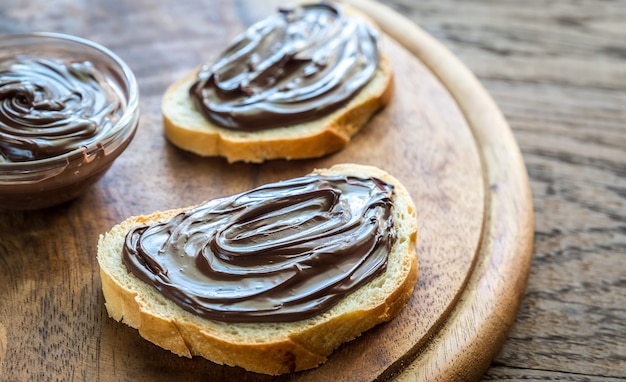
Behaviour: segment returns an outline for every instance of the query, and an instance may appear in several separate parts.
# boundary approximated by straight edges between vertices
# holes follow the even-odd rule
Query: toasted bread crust
[[[393,77],[391,65],[387,58],[382,56],[376,75],[347,105],[315,121],[284,127],[252,132],[239,132],[220,127],[208,121],[196,108],[188,94],[188,90],[194,82],[199,69],[192,71],[169,87],[163,97],[161,106],[165,135],[171,143],[182,149],[203,156],[224,156],[230,163],[240,161],[257,163],[274,159],[302,159],[319,157],[339,150],[347,145],[351,139],[378,109],[389,103],[393,92]]]
[[[346,164],[315,172],[325,174],[375,176],[395,185],[393,216],[398,232],[398,237],[391,251],[387,271],[347,297],[331,310],[314,318],[288,323],[226,323],[205,319],[185,311],[128,272],[121,262],[121,251],[126,233],[133,227],[168,220],[185,209],[158,212],[145,216],[132,217],[117,225],[100,237],[98,245],[98,259],[106,308],[111,318],[137,329],[142,337],[181,356],[190,357],[198,355],[217,363],[240,367],[255,372],[273,375],[313,368],[323,363],[337,346],[354,338],[364,331],[380,323],[388,321],[395,317],[410,298],[417,280],[418,268],[415,248],[417,232],[414,205],[406,189],[394,178],[382,171],[373,167]]]

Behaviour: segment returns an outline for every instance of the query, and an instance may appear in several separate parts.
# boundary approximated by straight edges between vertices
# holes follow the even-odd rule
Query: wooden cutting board
[[[5,287],[0,300],[0,379],[19,380],[47,379],[116,381],[121,380],[335,381],[406,380],[478,380],[500,347],[514,321],[524,291],[531,260],[533,224],[531,195],[522,158],[507,123],[493,101],[469,70],[437,41],[400,15],[373,1],[352,1],[355,5],[377,21],[383,31],[383,50],[393,63],[396,90],[392,102],[372,119],[344,150],[321,159],[231,165],[218,158],[202,158],[177,150],[163,138],[159,107],[160,98],[167,86],[188,71],[218,54],[244,27],[272,13],[279,2],[221,2],[212,9],[198,9],[193,1],[180,0],[176,6],[142,5],[129,0],[113,0],[99,11],[128,15],[122,29],[119,18],[107,18],[89,9],[74,9],[55,19],[50,8],[42,8],[39,19],[50,20],[50,30],[72,33],[95,40],[117,52],[132,67],[140,82],[142,112],[139,130],[133,142],[107,175],[84,196],[69,204],[42,211],[22,212],[0,212],[0,276]],[[133,330],[106,317],[95,255],[98,236],[128,216],[197,204],[201,201],[238,192],[269,182],[304,175],[313,169],[347,162],[375,165],[398,177],[409,189],[418,209],[419,280],[409,304],[395,320],[370,330],[357,339],[340,347],[323,366],[313,370],[273,378],[215,364],[199,358],[182,359],[145,341]]]

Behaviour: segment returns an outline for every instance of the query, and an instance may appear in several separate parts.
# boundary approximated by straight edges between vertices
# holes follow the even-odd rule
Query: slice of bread
[[[134,227],[168,220],[186,209],[158,212],[145,216],[131,217],[100,236],[97,256],[100,267],[103,292],[110,317],[137,329],[142,337],[181,356],[191,357],[197,354],[216,363],[242,367],[250,371],[273,375],[313,368],[323,363],[336,347],[380,323],[388,321],[397,316],[412,294],[418,273],[416,251],[417,228],[415,207],[409,193],[397,179],[375,167],[350,164],[342,164],[314,172],[323,175],[345,175],[361,177],[376,177],[394,185],[392,217],[398,237],[390,250],[386,271],[347,296],[329,310],[312,318],[293,322],[234,323],[209,320],[184,310],[128,271],[122,262],[122,250],[127,232]]]
[[[299,124],[257,131],[236,131],[218,126],[207,120],[194,104],[189,94],[189,89],[196,79],[199,68],[191,72],[171,85],[163,96],[161,106],[165,135],[171,143],[184,150],[203,156],[223,156],[229,163],[240,161],[256,163],[274,159],[299,159],[319,157],[339,150],[347,145],[354,134],[358,132],[374,113],[390,101],[393,91],[393,77],[391,64],[387,58],[381,55],[377,70],[373,78],[344,106],[315,120]]]

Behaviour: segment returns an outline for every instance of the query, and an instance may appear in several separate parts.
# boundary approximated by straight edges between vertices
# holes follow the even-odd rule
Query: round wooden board
[[[465,116],[481,156],[485,194],[485,207],[484,224],[476,255],[477,264],[473,268],[459,300],[445,318],[445,324],[417,352],[417,356],[394,374],[398,381],[426,381],[479,380],[497,353],[514,321],[525,290],[531,262],[534,227],[532,197],[523,159],[510,129],[496,104],[471,72],[441,44],[410,21],[390,9],[370,0],[364,1],[345,1],[359,7],[377,22],[382,29],[423,62],[448,90]]]
[[[481,376],[500,347],[514,321],[525,288],[531,257],[533,224],[531,196],[522,157],[509,128],[495,104],[469,70],[433,38],[394,11],[373,1],[353,0],[354,5],[376,20],[383,32],[383,50],[394,66],[395,90],[393,101],[373,118],[343,151],[323,158],[300,161],[274,161],[259,165],[229,164],[221,158],[201,158],[174,148],[163,138],[159,106],[160,98],[168,84],[217,54],[249,24],[273,12],[279,2],[221,2],[214,15],[186,13],[184,20],[175,13],[194,8],[193,2],[180,1],[177,8],[153,7],[143,10],[141,5],[119,0],[108,3],[131,14],[141,9],[142,17],[128,32],[137,43],[122,47],[100,24],[94,24],[94,36],[88,36],[118,52],[137,74],[142,94],[140,128],[132,144],[111,170],[91,191],[73,203],[44,211],[26,212],[0,212],[1,243],[1,275],[9,287],[0,314],[0,372],[25,380],[52,370],[59,379],[113,380],[364,381],[392,379],[407,380],[475,380]],[[242,191],[263,183],[299,176],[319,168],[347,162],[375,165],[389,172],[405,183],[418,209],[418,236],[419,280],[410,302],[395,320],[379,326],[337,349],[325,364],[315,369],[274,378],[214,364],[200,358],[184,359],[144,341],[135,330],[106,317],[94,255],[97,236],[128,216],[197,204],[201,201]],[[155,29],[165,38],[155,44]],[[38,253],[36,262],[29,254]]]

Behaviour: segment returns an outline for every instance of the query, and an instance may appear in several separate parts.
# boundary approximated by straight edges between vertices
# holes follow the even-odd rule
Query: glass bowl
[[[0,209],[18,209],[25,210],[45,208],[65,202],[77,197],[103,176],[115,160],[126,148],[134,136],[139,120],[139,98],[137,82],[134,75],[127,65],[111,51],[93,42],[73,36],[53,33],[32,33],[0,36]],[[59,95],[57,89],[48,92],[40,90],[50,84],[37,84],[43,77],[45,82],[61,71],[75,83],[67,85],[67,78],[51,79],[52,87],[61,84],[63,94]],[[65,127],[70,116],[81,114],[79,123],[72,122],[72,128],[62,140],[46,140]],[[98,103],[100,108],[107,107],[107,112],[99,112],[100,119],[94,122],[92,111],[84,112],[79,104]],[[48,126],[44,120],[49,116],[55,116],[62,112],[67,114],[59,124],[66,124],[61,128]],[[24,143],[32,141],[38,142],[31,154],[15,159],[10,154],[19,155],[30,150]],[[75,132],[83,126],[90,126],[91,131],[99,131],[83,141],[83,132]],[[87,95],[76,95],[75,88],[86,88]],[[57,142],[71,142],[62,149],[57,149]],[[105,101],[89,99],[106,93]],[[34,98],[33,93],[39,98],[34,104],[23,106]],[[55,152],[48,156],[40,152]],[[51,66],[53,75],[47,76]],[[63,98],[59,104],[55,97]],[[19,85],[12,76],[17,76]],[[22,83],[18,78],[26,78]],[[21,90],[11,91],[21,86]],[[14,148],[12,142],[18,142]]]

